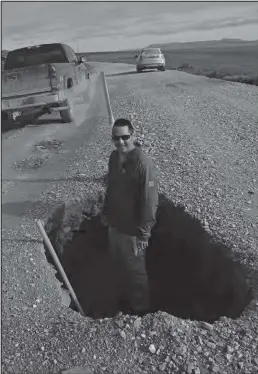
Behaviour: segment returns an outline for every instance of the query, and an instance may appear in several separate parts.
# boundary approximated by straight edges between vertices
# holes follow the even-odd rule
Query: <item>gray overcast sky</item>
[[[196,41],[203,40],[212,40],[224,38],[241,38],[245,40],[253,40],[258,39],[258,2],[139,2],[75,2],[39,2],[2,2],[2,48],[7,50],[29,45],[59,41],[69,44],[77,51],[98,51],[141,48],[152,43]]]

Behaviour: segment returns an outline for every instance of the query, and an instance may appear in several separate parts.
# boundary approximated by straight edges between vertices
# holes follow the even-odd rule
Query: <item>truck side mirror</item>
[[[80,64],[83,63],[84,63],[88,60],[87,59],[85,56],[80,56],[78,60]]]
[[[139,56],[137,54],[133,57],[137,58]]]

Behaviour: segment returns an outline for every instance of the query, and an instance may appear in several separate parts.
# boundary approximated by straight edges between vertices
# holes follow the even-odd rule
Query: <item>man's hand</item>
[[[148,240],[144,240],[137,238],[136,239],[136,251],[135,255],[138,257],[139,257],[145,254],[145,249],[147,248],[148,244]]]

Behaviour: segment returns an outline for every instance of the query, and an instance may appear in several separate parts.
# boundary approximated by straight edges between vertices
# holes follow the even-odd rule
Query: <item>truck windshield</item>
[[[30,66],[43,64],[48,63],[64,63],[68,62],[65,52],[60,44],[53,44],[49,45],[42,45],[33,47],[25,48],[14,50],[9,52],[5,64],[5,69],[11,69]]]

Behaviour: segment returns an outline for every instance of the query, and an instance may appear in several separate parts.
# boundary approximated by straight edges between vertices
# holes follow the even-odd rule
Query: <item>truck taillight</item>
[[[52,90],[58,90],[59,88],[58,80],[55,67],[54,66],[50,64],[49,67],[49,74],[51,82]]]
[[[50,65],[50,70],[51,76],[56,77],[56,70],[54,66],[52,65]]]

